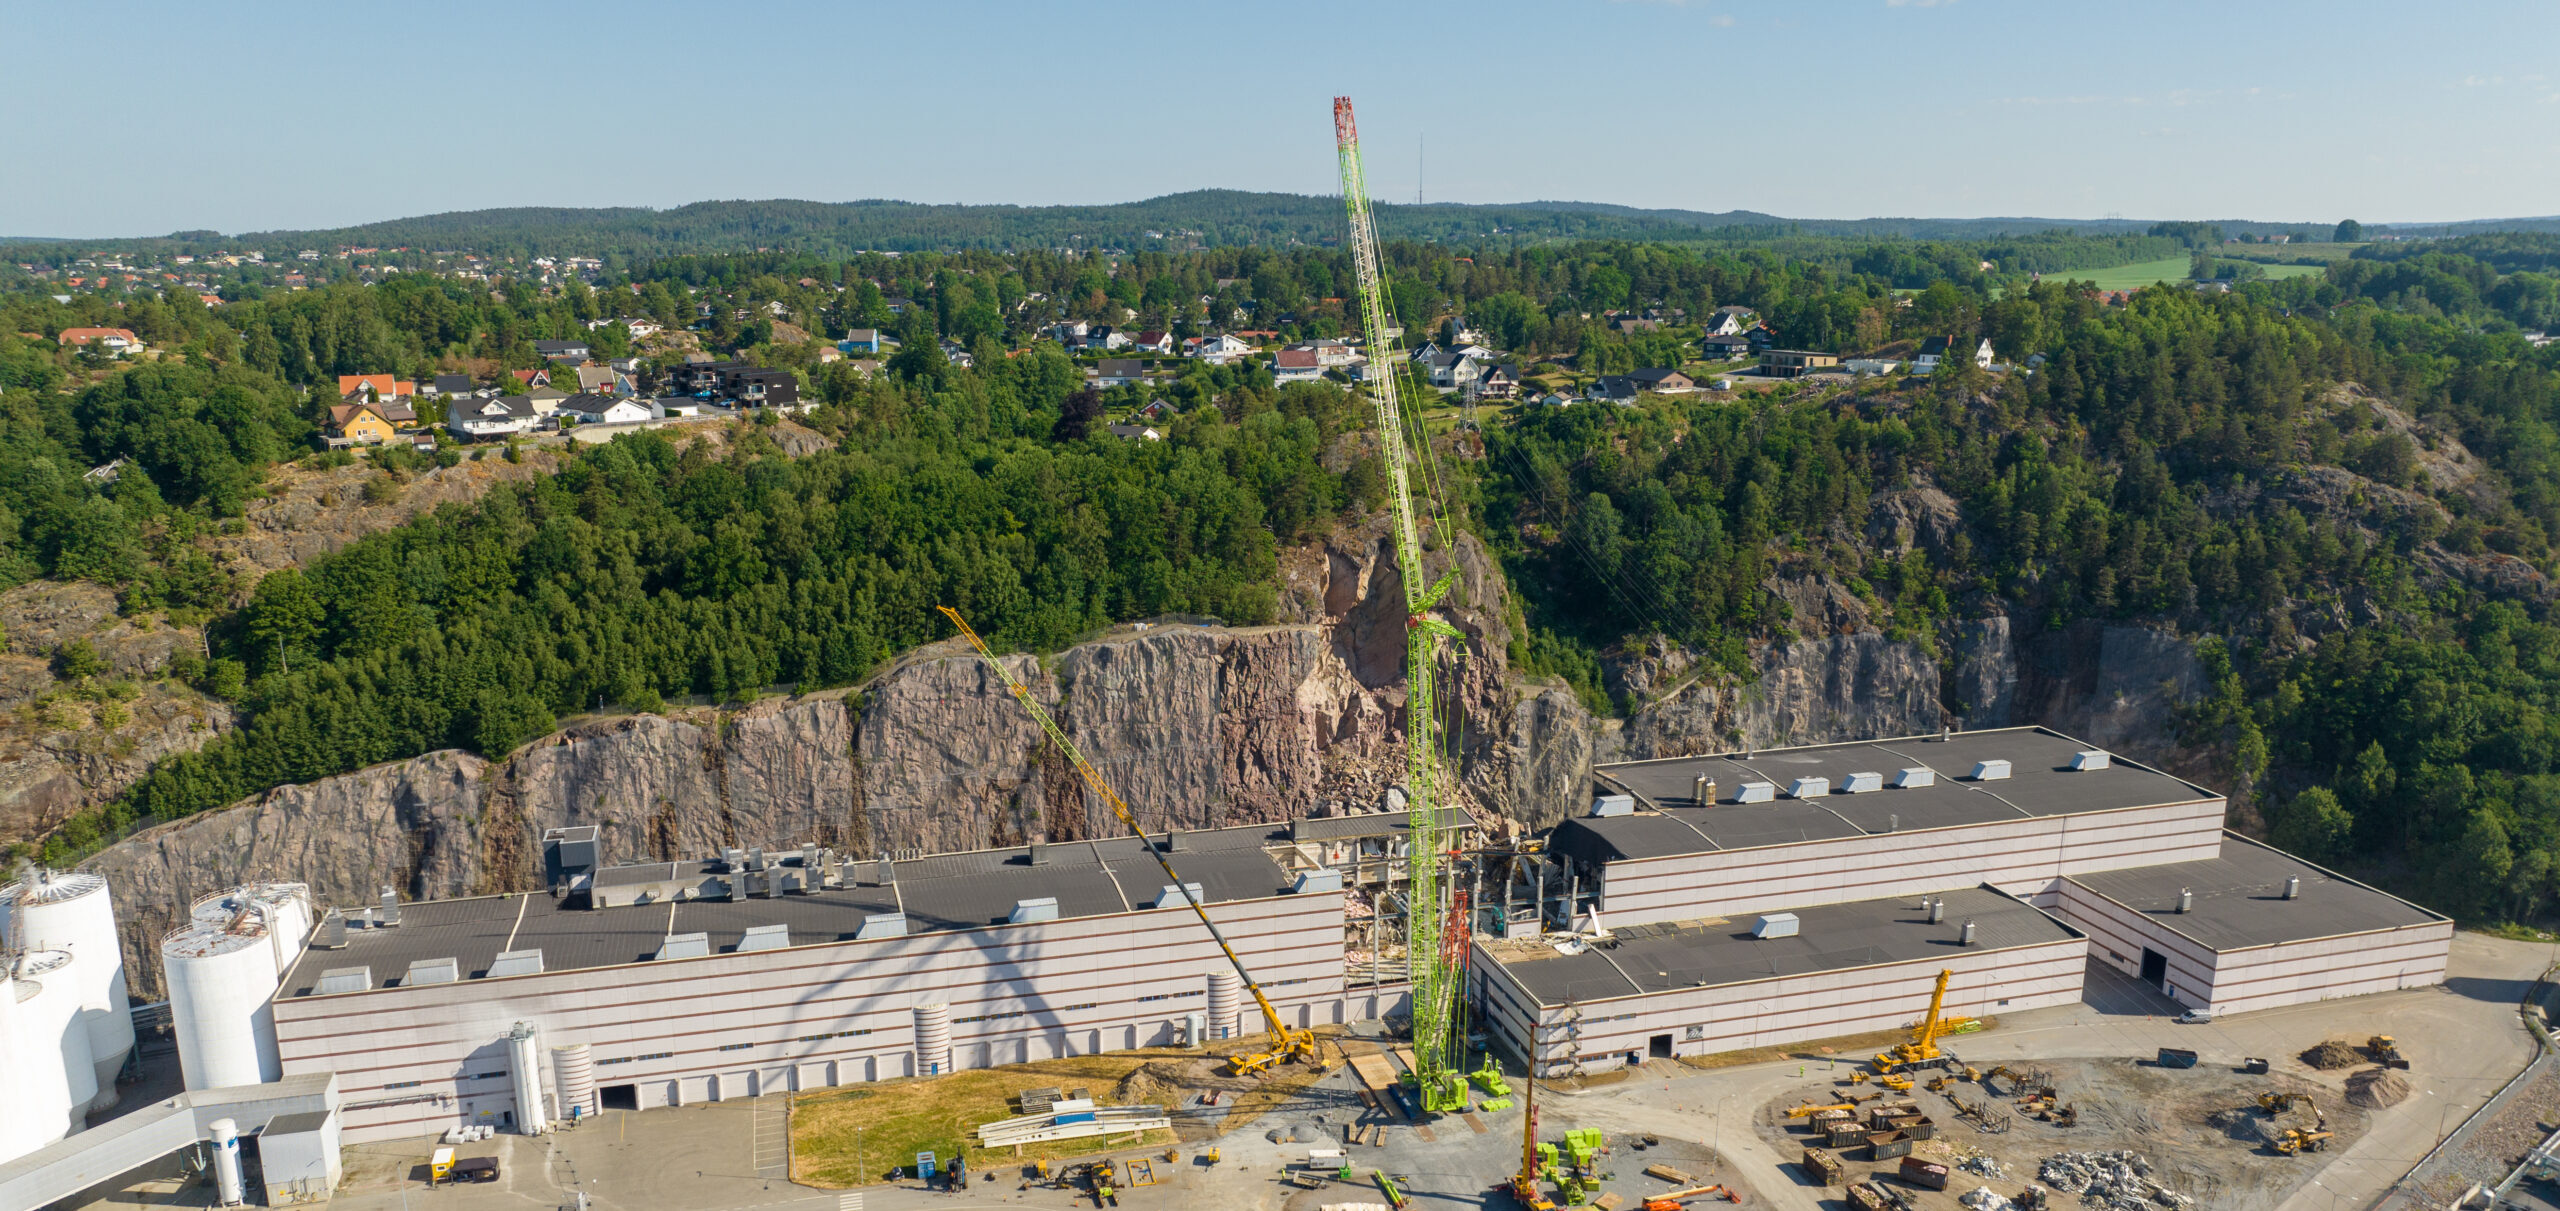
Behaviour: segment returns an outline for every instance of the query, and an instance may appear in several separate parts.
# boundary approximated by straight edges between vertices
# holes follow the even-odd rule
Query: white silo
[[[9,1057],[12,1077],[8,1096],[0,1096],[0,1165],[61,1138],[60,1116],[67,1114],[68,1092],[59,1079],[37,1069],[35,1044],[22,1027],[22,996],[31,1001],[41,990],[21,983],[16,977],[17,956],[0,951],[0,1056]],[[27,1091],[20,1095],[21,1081]]]
[[[95,1067],[72,976],[73,957],[66,951],[24,951],[14,956],[15,1035],[23,1047],[10,1057],[11,1098],[24,1092],[27,1112],[48,1142],[77,1132],[84,1126],[88,1107],[97,1095]]]
[[[300,954],[313,920],[307,886],[296,883],[272,883],[247,886],[197,902],[190,924],[170,933],[161,944],[169,1001],[185,1087],[191,1090],[270,1082],[282,1077],[271,1002],[283,974]]]
[[[531,1024],[518,1020],[509,1034],[510,1069],[516,1098],[515,1126],[520,1134],[541,1135],[548,1131],[550,1120],[545,1104],[539,1033]]]
[[[125,967],[108,882],[94,873],[35,870],[19,884],[0,890],[0,900],[11,904],[9,924],[14,942],[23,950],[60,950],[69,952],[74,963],[65,978],[80,1006],[79,1017],[88,1034],[98,1092],[90,1110],[104,1110],[117,1101],[115,1081],[135,1044]]]

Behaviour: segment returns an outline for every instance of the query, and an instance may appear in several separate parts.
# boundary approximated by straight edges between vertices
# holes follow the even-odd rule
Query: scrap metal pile
[[[2117,1211],[2146,1211],[2154,1205],[2175,1208],[2192,1205],[2193,1200],[2150,1178],[2151,1165],[2143,1155],[2128,1150],[2057,1153],[2040,1161],[2039,1181],[2063,1192],[2081,1194],[2084,1203]]]

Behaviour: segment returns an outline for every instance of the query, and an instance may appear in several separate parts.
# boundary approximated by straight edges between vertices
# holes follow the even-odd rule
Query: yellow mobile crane
[[[1519,1206],[1527,1211],[1555,1211],[1557,1204],[1540,1190],[1541,1165],[1537,1144],[1537,1114],[1535,1102],[1535,1062],[1533,1058],[1525,1080],[1526,1087],[1521,1169],[1509,1180],[1508,1189]]]
[[[1943,1057],[1937,1042],[1956,1022],[1941,1017],[1944,999],[1952,974],[1951,969],[1941,969],[1927,1013],[1914,1028],[1910,1040],[1874,1057],[1871,1063],[1879,1073],[1892,1073],[1903,1067],[1932,1064]]]
[[[1173,887],[1187,887],[1164,853],[1154,843],[1126,803],[1059,728],[1026,687],[1007,670],[959,613],[949,607],[938,607],[1069,760],[1090,789],[1105,802],[1143,844]],[[1318,1043],[1311,1031],[1290,1028],[1196,897],[1184,896],[1261,1010],[1273,1044],[1267,1050],[1235,1054],[1228,1060],[1233,1075],[1257,1073],[1279,1062],[1314,1062]]]

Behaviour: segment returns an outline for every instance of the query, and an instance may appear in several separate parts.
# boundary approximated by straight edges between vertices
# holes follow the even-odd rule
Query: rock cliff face
[[[497,762],[447,751],[289,788],[127,838],[91,862],[113,881],[141,992],[158,988],[155,942],[191,899],[252,878],[308,881],[325,903],[365,904],[387,885],[412,898],[526,890],[537,881],[541,832],[569,824],[599,824],[613,859],[674,858],[736,845],[817,840],[864,855],[1106,835],[1119,827],[977,657],[949,644],[915,652],[859,689],[761,701],[742,710],[579,720]],[[2046,722],[2145,760],[2171,756],[2166,709],[2202,688],[2188,643],[2140,628],[2088,626],[2018,641],[2003,617],[1955,625],[1941,661],[1920,646],[1861,629],[1763,646],[1746,684],[1662,643],[1623,655],[1609,671],[1614,692],[1641,705],[1626,719],[1596,717],[1570,690],[1515,677],[1506,666],[1509,611],[1495,566],[1469,541],[1432,567],[1459,573],[1446,616],[1472,638],[1442,671],[1443,724],[1467,807],[1490,826],[1544,828],[1586,801],[1595,762],[2018,722]],[[1153,828],[1193,828],[1372,809],[1404,776],[1403,587],[1379,534],[1369,532],[1293,554],[1284,574],[1284,624],[1263,627],[1131,626],[1043,660],[1004,658]]]

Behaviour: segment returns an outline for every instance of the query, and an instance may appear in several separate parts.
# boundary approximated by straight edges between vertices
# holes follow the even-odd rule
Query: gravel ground
[[[2459,1145],[2449,1149],[2410,1181],[2426,1203],[2437,1206],[2447,1205],[2474,1184],[2493,1185],[2503,1180],[2515,1164],[2560,1125],[2560,1117],[2553,1108],[2560,1105],[2560,1070],[2554,1070],[2522,1090],[2492,1117],[2478,1125]]]

